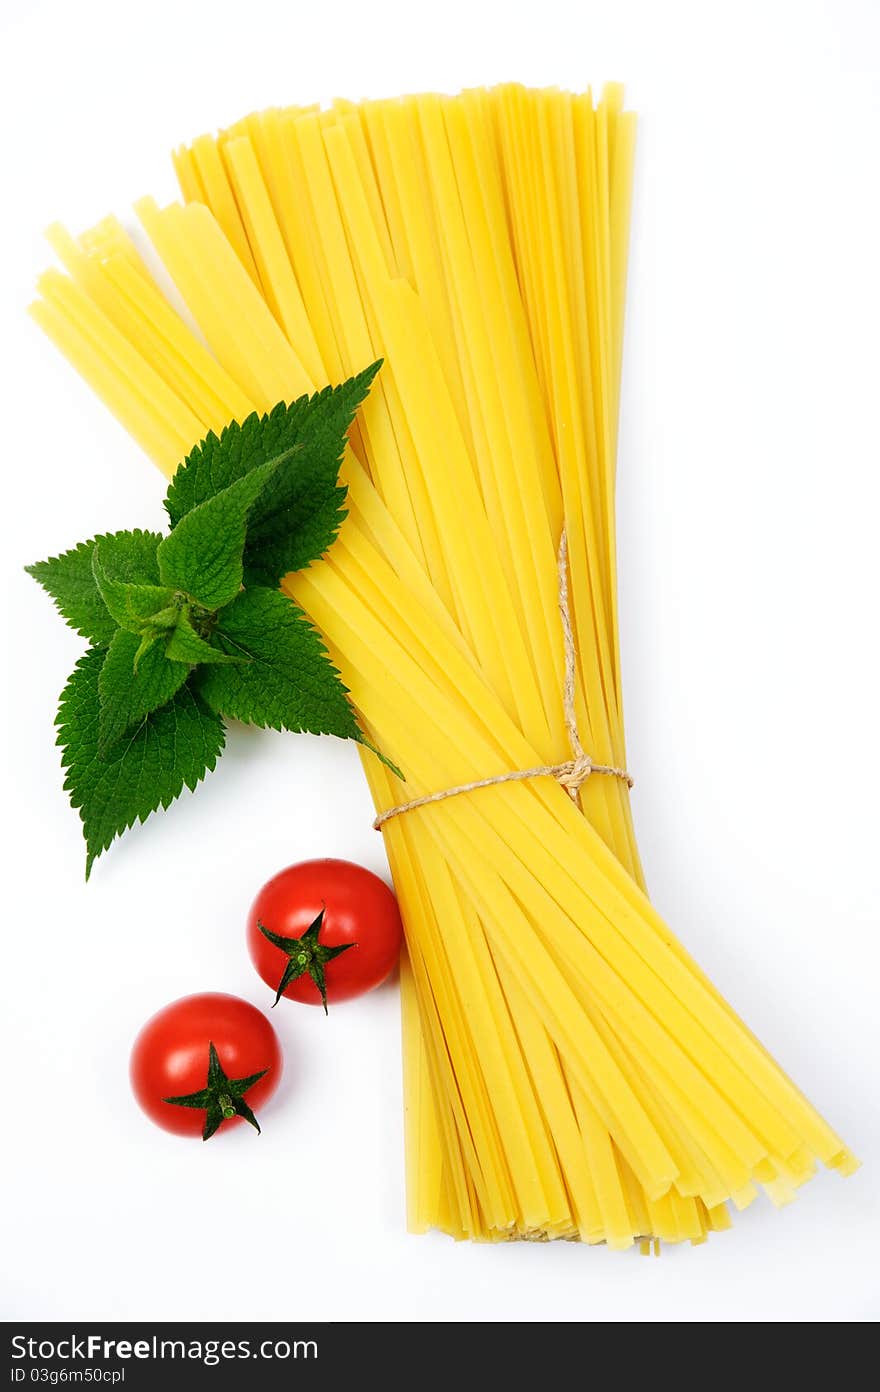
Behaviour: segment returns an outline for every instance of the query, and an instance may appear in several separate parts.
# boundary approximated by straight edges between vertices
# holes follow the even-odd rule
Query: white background
[[[339,0],[331,4],[158,0],[135,10],[114,0],[5,3],[0,40],[2,155],[3,552],[5,813],[2,1002],[2,1315],[8,1318],[303,1318],[379,1320],[860,1321],[876,1317],[878,914],[878,324],[880,9],[875,3],[634,3]],[[825,1174],[781,1214],[762,1201],[704,1248],[668,1251],[661,1262],[565,1245],[488,1248],[405,1234],[396,986],[330,1016],[287,1004],[273,1014],[289,1060],[281,1097],[265,1110],[262,1139],[243,1128],[203,1146],[165,1135],[140,1117],[127,1088],[127,1055],[135,1030],[156,1007],[191,990],[224,989],[266,1003],[244,951],[243,922],[252,893],[278,867],[309,855],[342,855],[385,870],[355,752],[332,741],[240,731],[208,784],[114,848],[84,887],[79,823],[64,798],[52,727],[55,697],[82,646],[19,567],[104,529],[162,524],[160,477],[23,315],[35,275],[49,259],[40,230],[59,215],[76,230],[144,193],[174,196],[169,147],[258,105],[517,79],[575,86],[625,78],[640,124],[620,465],[620,570],[628,724],[638,830],[653,896],[689,946],[868,1165],[847,1183]]]

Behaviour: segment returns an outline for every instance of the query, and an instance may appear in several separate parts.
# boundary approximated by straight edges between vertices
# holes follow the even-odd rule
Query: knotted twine
[[[631,789],[634,781],[624,768],[594,762],[582,745],[578,729],[575,704],[576,652],[569,603],[568,579],[567,535],[564,528],[560,540],[557,559],[558,579],[558,606],[563,634],[564,656],[563,706],[566,729],[573,757],[561,763],[511,771],[461,784],[407,801],[379,813],[372,824],[378,831],[385,823],[398,816],[425,806],[491,786],[551,775],[562,785],[576,803],[582,786],[591,775],[598,774],[622,779]]]

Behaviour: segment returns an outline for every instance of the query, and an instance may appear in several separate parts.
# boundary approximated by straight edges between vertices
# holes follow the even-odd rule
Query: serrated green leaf
[[[152,637],[156,637],[169,634],[176,627],[183,609],[179,596],[174,593],[173,600],[167,607],[145,616],[141,623],[141,630]]]
[[[186,663],[194,665],[204,663],[217,663],[222,664],[246,661],[246,658],[228,654],[204,639],[195,631],[185,610],[179,610],[176,626],[168,638],[165,648],[165,657],[176,663]]]
[[[107,610],[99,591],[92,570],[93,541],[80,544],[60,555],[25,567],[26,571],[49,593],[60,613],[67,623],[84,637],[97,644],[109,643],[117,626]]]
[[[143,657],[147,653],[160,641],[160,635],[156,632],[152,632],[148,630],[141,635],[139,645],[134,655],[133,667],[136,672]]]
[[[190,674],[190,667],[183,663],[169,660],[160,643],[153,643],[148,649],[139,653],[141,641],[137,635],[120,628],[116,632],[105,657],[98,681],[98,689],[100,704],[99,753],[103,755],[128,731],[152,712],[165,705],[183,685]]]
[[[227,651],[251,658],[246,666],[201,668],[193,680],[204,699],[217,713],[262,727],[338,735],[343,738],[362,739],[346,689],[327,654],[320,637],[297,606],[278,591],[259,586],[242,592],[219,616],[214,640]]]
[[[160,533],[135,529],[114,532],[96,537],[93,544],[100,546],[102,566],[109,576],[120,582],[149,585],[160,584],[157,556],[157,549],[163,538]]]
[[[104,564],[102,547],[100,543],[94,546],[92,556],[92,568],[96,584],[107,609],[118,626],[133,634],[143,634],[146,630],[155,631],[167,625],[162,619],[173,622],[177,615],[174,606],[175,591],[167,586],[131,582],[117,579],[109,574]]]
[[[80,659],[62,695],[56,721],[66,774],[65,785],[73,805],[80,813],[87,845],[87,878],[95,858],[110,845],[114,838],[161,806],[166,808],[186,786],[193,790],[206,773],[214,768],[224,745],[224,724],[185,684],[168,703],[145,718],[126,738],[122,739],[102,758],[100,751],[100,674],[106,656],[103,650],[93,647]]]
[[[95,546],[101,544],[112,574],[120,580],[131,582],[137,580],[147,583],[159,581],[155,553],[161,538],[159,534],[136,530],[102,535],[83,543],[60,555],[27,567],[27,571],[48,591],[65,621],[90,642],[100,645],[109,645],[117,627],[99,591],[92,567],[92,559]]]
[[[338,475],[346,438],[355,413],[366,396],[381,364],[377,362],[345,383],[289,404],[280,403],[267,416],[250,415],[242,425],[235,423],[225,428],[219,438],[212,433],[191,452],[172,480],[165,502],[173,526],[204,500],[280,452],[292,448],[296,451],[263,491],[249,516],[245,558],[246,583],[276,585],[286,572],[302,569],[329,549],[344,516],[345,489],[339,486]]]
[[[230,603],[241,588],[243,573],[242,561],[248,515],[259,495],[284,461],[284,456],[278,456],[260,465],[190,511],[161,543],[157,553],[161,582],[192,597],[209,610],[217,610]]]

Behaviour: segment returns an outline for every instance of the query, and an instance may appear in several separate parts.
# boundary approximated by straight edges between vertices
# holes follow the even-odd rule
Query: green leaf
[[[250,514],[245,552],[245,577],[248,584],[277,585],[284,574],[304,568],[329,548],[344,517],[345,489],[339,486],[338,473],[348,430],[381,365],[379,361],[345,383],[289,404],[280,403],[267,416],[250,415],[242,425],[235,423],[225,428],[219,438],[212,433],[191,452],[172,480],[165,502],[173,526],[203,501],[285,449],[296,450],[263,491]]]
[[[56,722],[66,770],[65,787],[82,820],[87,847],[87,878],[95,859],[125,830],[160,807],[166,807],[187,787],[193,790],[208,771],[213,769],[224,745],[224,724],[185,684],[168,703],[150,714],[103,758],[100,751],[100,675],[106,656],[102,649],[92,648],[80,659],[63,693]]]
[[[334,734],[344,738],[363,740],[346,690],[319,637],[300,609],[277,590],[258,587],[242,592],[219,616],[214,640],[226,651],[251,658],[245,666],[203,668],[196,675],[197,688],[210,707],[223,715],[263,727]]]
[[[83,543],[60,555],[27,567],[27,571],[48,591],[65,621],[90,642],[100,645],[109,645],[117,626],[100,593],[92,566],[93,551],[99,544],[115,578],[130,582],[137,579],[147,583],[159,581],[155,555],[161,536],[156,533],[132,531],[102,535]]]
[[[191,510],[161,543],[157,553],[161,582],[192,597],[209,610],[217,610],[230,603],[240,590],[243,577],[243,555],[248,515],[257,498],[284,460],[282,455],[264,463]]]
[[[103,755],[134,725],[168,702],[187,680],[191,669],[183,663],[169,660],[159,644],[155,643],[139,654],[140,640],[137,635],[119,628],[110,644],[99,676],[98,689],[100,702],[99,753]]]
[[[195,630],[185,609],[181,609],[178,614],[176,627],[171,633],[165,646],[165,657],[176,663],[200,664],[205,662],[222,664],[246,661],[244,657],[226,653],[201,637]]]
[[[150,651],[160,640],[160,636],[159,632],[147,630],[140,637],[140,642],[134,655],[133,664],[134,671],[137,672],[140,663],[144,655]]]
[[[160,533],[132,529],[120,531],[96,537],[93,544],[100,548],[102,566],[110,577],[121,582],[148,585],[158,584],[160,580],[156,550],[163,539]]]
[[[107,571],[104,564],[102,547],[99,543],[94,546],[92,556],[92,568],[97,586],[106,607],[116,624],[133,634],[141,634],[147,630],[156,631],[176,619],[176,611],[174,607],[175,591],[165,586],[130,582],[114,578]]]
[[[65,621],[84,637],[95,643],[102,644],[110,641],[117,626],[108,611],[98,589],[92,570],[93,541],[88,541],[56,557],[24,567],[50,595]]]

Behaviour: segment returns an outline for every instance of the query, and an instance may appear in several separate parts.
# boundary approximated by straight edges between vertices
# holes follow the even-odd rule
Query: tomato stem
[[[323,907],[314,920],[300,937],[288,937],[272,932],[260,921],[256,925],[265,938],[287,955],[288,961],[279,983],[273,1007],[277,1004],[289,984],[307,973],[321,994],[325,1016],[328,1012],[324,965],[351,947],[356,947],[357,943],[347,943],[336,946],[329,946],[319,941],[325,911]]]
[[[196,1093],[181,1096],[167,1097],[162,1100],[169,1104],[205,1110],[206,1115],[203,1133],[203,1141],[209,1139],[224,1121],[240,1116],[260,1133],[260,1127],[252,1111],[244,1099],[244,1093],[265,1075],[268,1069],[240,1079],[230,1079],[224,1071],[214,1044],[210,1041],[208,1053],[207,1086]]]

